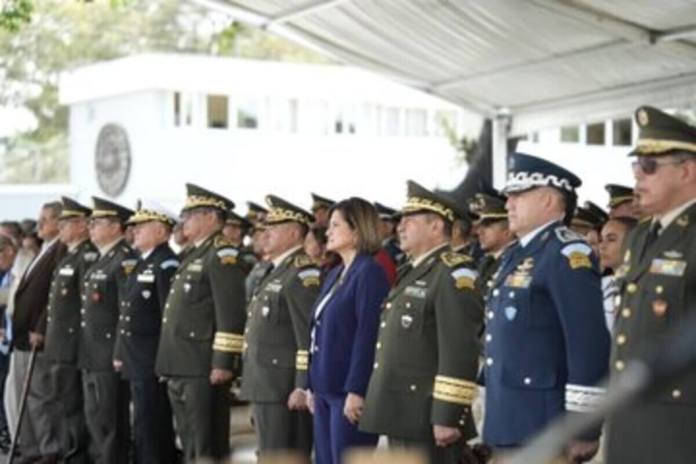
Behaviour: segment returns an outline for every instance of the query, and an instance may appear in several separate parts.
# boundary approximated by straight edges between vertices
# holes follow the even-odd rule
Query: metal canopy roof
[[[522,134],[535,129],[629,114],[641,103],[678,107],[693,100],[696,93],[696,0],[296,0],[192,0],[197,3],[228,13],[242,21],[311,45],[340,61],[370,69],[449,100],[487,117],[509,113],[512,117],[511,134]]]

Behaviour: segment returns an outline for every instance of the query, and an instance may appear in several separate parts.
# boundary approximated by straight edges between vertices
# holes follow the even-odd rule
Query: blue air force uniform
[[[542,225],[505,252],[498,272],[494,275],[487,302],[486,315],[484,378],[486,387],[486,418],[483,435],[486,443],[495,447],[518,446],[540,431],[555,418],[567,411],[588,411],[603,396],[603,390],[595,386],[606,374],[609,351],[609,336],[604,321],[600,276],[597,259],[589,245],[580,236],[558,222]],[[517,172],[511,172],[509,186],[518,191],[544,186],[568,186],[567,193],[574,195],[574,184],[579,185],[579,179],[558,166],[531,156],[517,154]],[[600,430],[593,430],[585,439],[596,439]]]

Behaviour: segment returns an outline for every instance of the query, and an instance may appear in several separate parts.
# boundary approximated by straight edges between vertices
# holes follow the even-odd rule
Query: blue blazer
[[[370,254],[359,254],[355,258],[342,283],[337,284],[333,294],[318,317],[316,313],[317,306],[336,283],[345,266],[338,266],[331,271],[325,280],[313,311],[312,328],[314,332],[314,347],[310,356],[308,387],[316,393],[344,394],[351,392],[365,396],[374,361],[375,348],[382,304],[389,290],[389,285],[383,269]]]

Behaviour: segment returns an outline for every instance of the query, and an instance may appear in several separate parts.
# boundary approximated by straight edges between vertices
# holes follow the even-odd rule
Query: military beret
[[[269,206],[269,211],[264,222],[268,225],[288,222],[295,222],[309,226],[313,221],[314,219],[312,214],[297,206],[281,198],[274,195],[268,195],[265,200]]]
[[[177,218],[175,214],[167,208],[154,200],[147,199],[139,201],[135,214],[134,214],[128,219],[127,224],[132,225],[148,222],[157,221],[173,227],[177,222]]]
[[[679,119],[651,106],[642,106],[635,111],[635,118],[639,128],[638,138],[635,149],[628,155],[632,156],[661,156],[675,150],[684,151],[696,154],[696,128]]]
[[[186,184],[187,196],[186,201],[182,210],[182,213],[196,208],[206,207],[216,209],[226,214],[229,210],[234,209],[235,205],[231,200],[221,195],[203,188],[194,184],[188,183]]]
[[[427,189],[410,179],[407,183],[407,199],[406,203],[401,210],[402,215],[409,215],[427,212],[431,212],[437,214],[449,222],[454,222],[457,218],[457,213],[454,211],[459,209],[454,205],[452,201],[441,195]]]
[[[552,187],[568,194],[575,194],[575,191],[582,183],[581,179],[571,172],[564,168],[547,160],[537,157],[522,153],[515,153],[511,155],[507,182],[502,192],[506,194],[525,191],[538,187]]]
[[[633,201],[634,197],[634,189],[630,187],[614,184],[607,184],[605,188],[609,194],[610,200],[609,198],[608,208],[614,208],[624,203]]]
[[[92,209],[83,205],[76,201],[68,197],[63,196],[61,199],[62,208],[59,220],[79,217],[86,218],[90,216],[92,212]]]
[[[110,218],[114,218],[124,223],[134,214],[134,211],[123,206],[102,198],[97,197],[93,197],[93,208],[90,218],[102,218],[106,217]]]

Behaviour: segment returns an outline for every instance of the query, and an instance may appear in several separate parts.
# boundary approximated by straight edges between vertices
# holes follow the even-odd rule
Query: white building
[[[447,102],[357,69],[331,65],[299,64],[200,56],[147,54],[130,57],[80,68],[61,76],[60,101],[70,107],[71,182],[84,202],[93,194],[111,197],[127,205],[144,196],[158,198],[176,208],[184,201],[184,182],[194,182],[226,195],[239,204],[247,200],[262,201],[266,193],[274,193],[308,207],[310,190],[335,199],[356,195],[398,206],[404,200],[406,179],[412,178],[430,187],[453,188],[463,177],[467,168],[456,164],[456,154],[443,128],[446,124],[460,134],[476,135],[481,120]]]

